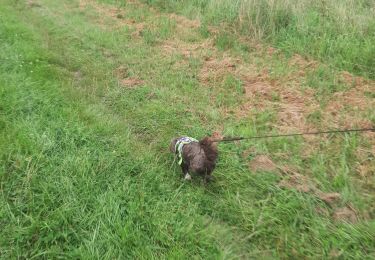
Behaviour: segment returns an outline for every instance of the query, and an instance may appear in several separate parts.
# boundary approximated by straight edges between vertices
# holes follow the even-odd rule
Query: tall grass
[[[203,24],[222,25],[228,25],[220,28],[228,28],[232,31],[255,39],[266,41],[284,50],[288,53],[298,53],[318,59],[348,71],[371,78],[375,78],[375,0],[342,0],[338,1],[332,0],[302,0],[298,1],[286,0],[196,0],[191,1],[171,0],[144,0],[149,4],[155,5],[168,11],[177,12],[190,17],[200,19]]]

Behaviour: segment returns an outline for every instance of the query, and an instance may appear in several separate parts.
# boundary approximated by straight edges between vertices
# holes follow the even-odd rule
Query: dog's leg
[[[204,178],[204,184],[208,184],[209,182],[213,180],[213,177],[210,173],[206,172],[205,171]]]
[[[185,180],[191,180],[191,177],[188,171],[188,165],[184,164],[181,165],[182,168],[183,176]]]
[[[206,183],[208,183],[212,181],[213,180],[213,176],[208,174],[206,174],[205,179]]]

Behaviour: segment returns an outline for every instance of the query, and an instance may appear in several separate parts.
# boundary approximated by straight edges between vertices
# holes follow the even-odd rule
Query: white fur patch
[[[186,180],[191,180],[192,179],[190,174],[188,173],[187,173],[184,178]]]

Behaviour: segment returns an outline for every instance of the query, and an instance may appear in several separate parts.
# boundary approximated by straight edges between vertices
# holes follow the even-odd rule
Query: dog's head
[[[171,140],[170,143],[169,149],[171,153],[176,153],[176,149],[175,147],[178,140],[178,138],[175,138]]]

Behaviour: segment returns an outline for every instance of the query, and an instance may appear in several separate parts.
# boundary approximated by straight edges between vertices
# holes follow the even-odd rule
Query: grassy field
[[[200,19],[205,26],[212,25],[224,25],[225,30],[224,34],[228,33],[250,37],[252,39],[265,40],[289,54],[298,53],[305,56],[313,57],[338,68],[375,79],[375,0],[343,0],[339,1],[331,0],[301,0],[297,2],[289,0],[199,0],[189,1],[167,0],[142,0],[163,10],[178,12],[187,16]]]
[[[298,34],[293,26],[277,27],[278,21],[257,33],[249,31],[237,32],[220,24],[221,20],[238,22],[244,4],[253,5],[254,1],[237,1],[232,13],[222,11],[229,1],[216,1],[216,13],[204,12],[215,1],[192,1],[184,7],[180,1],[50,0],[0,0],[0,259],[26,258],[135,259],[215,259],[288,258],[373,259],[375,255],[375,133],[268,139],[220,144],[220,155],[214,181],[205,186],[199,178],[184,183],[168,149],[169,139],[180,134],[199,138],[218,130],[225,135],[255,135],[341,128],[373,127],[375,123],[375,83],[372,79],[374,71],[374,18],[370,12],[371,1],[342,1],[362,11],[357,15],[370,22],[367,27],[358,20],[344,21],[357,29],[351,30],[330,14],[333,28],[342,28],[336,33],[325,27],[311,28],[309,19],[301,19],[305,34]],[[311,40],[310,29],[333,43],[320,52],[315,46],[321,43]],[[304,8],[310,8],[305,0],[299,9],[286,14],[293,21]],[[361,67],[349,67],[349,62],[359,63]]]

